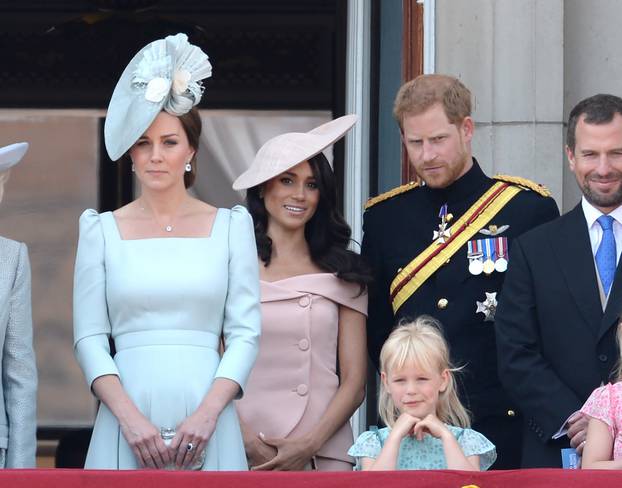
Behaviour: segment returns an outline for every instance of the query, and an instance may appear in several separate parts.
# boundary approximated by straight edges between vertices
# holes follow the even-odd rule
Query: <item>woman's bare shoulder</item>
[[[138,214],[139,206],[136,200],[135,200],[117,209],[112,212],[116,220],[121,220],[130,219]]]
[[[190,207],[191,211],[199,214],[203,214],[205,216],[213,216],[218,210],[218,208],[208,203],[198,199],[192,198]]]

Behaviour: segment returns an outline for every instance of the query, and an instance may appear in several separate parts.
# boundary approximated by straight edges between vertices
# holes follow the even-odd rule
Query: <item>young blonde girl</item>
[[[586,442],[582,455],[581,468],[586,469],[622,469],[622,326],[622,322],[618,325],[617,334],[618,347],[621,352],[615,382],[597,388],[590,396],[580,411],[589,417]]]
[[[457,397],[454,375],[455,369],[450,364],[448,347],[440,329],[440,324],[431,317],[421,316],[413,322],[401,322],[393,331],[384,344],[380,354],[381,381],[379,404],[379,414],[387,427],[382,429],[375,428],[360,435],[349,451],[350,455],[357,458],[361,470],[432,469],[484,470],[489,468],[496,459],[495,446],[482,435],[470,429],[469,416]]]

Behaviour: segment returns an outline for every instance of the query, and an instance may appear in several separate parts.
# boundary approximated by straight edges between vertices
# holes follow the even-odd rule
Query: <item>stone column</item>
[[[477,125],[473,148],[473,153],[488,174],[503,173],[526,177],[548,186],[561,207],[563,188],[565,158],[563,153],[564,79],[564,0],[471,0],[466,2],[451,0],[436,0],[436,72],[451,74],[460,78],[473,92],[475,103],[474,117]]]
[[[564,56],[565,60],[564,73],[564,107],[565,121],[572,107],[582,99],[598,93],[608,93],[622,97],[622,31],[619,26],[619,21],[622,15],[622,3],[618,0],[601,0],[594,2],[587,2],[580,0],[565,0],[564,9]],[[581,193],[578,188],[573,174],[566,166],[563,192],[564,210],[570,210],[580,199]]]

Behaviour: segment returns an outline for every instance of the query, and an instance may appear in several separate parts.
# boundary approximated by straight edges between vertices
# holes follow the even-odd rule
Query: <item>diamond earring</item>
[[[192,167],[190,162],[188,161],[185,166],[185,170],[186,172],[190,172],[192,171]]]
[[[134,172],[135,172],[135,166],[133,162],[131,166],[131,171]]]

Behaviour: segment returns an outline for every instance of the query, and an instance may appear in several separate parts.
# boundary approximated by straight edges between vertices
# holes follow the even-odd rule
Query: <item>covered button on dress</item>
[[[367,311],[367,294],[359,294],[359,285],[341,280],[331,273],[314,273],[292,277],[274,282],[261,281],[262,333],[257,361],[248,381],[245,396],[242,400],[236,402],[241,419],[256,433],[262,432],[267,438],[280,438],[302,436],[314,428],[321,419],[338,388],[337,359],[339,316],[339,306],[345,306],[366,315]],[[351,427],[347,421],[318,452],[318,456],[351,464],[355,461],[346,453],[353,440]],[[317,464],[322,470],[322,463]]]

